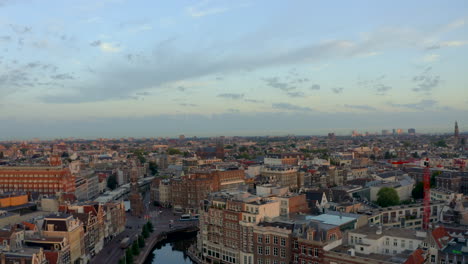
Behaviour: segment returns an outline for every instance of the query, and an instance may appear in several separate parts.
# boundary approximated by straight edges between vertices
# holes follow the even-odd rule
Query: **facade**
[[[270,166],[266,166],[261,170],[261,174],[260,178],[262,183],[276,184],[285,187],[294,188],[298,188],[298,168],[287,165],[272,165]]]
[[[4,194],[0,195],[0,208],[10,207],[23,205],[28,203],[28,196],[25,194],[20,194],[13,193],[9,194]]]
[[[254,256],[254,263],[271,264],[277,263],[278,264],[284,264],[289,263],[291,256],[292,235],[294,228],[294,224],[281,222],[261,222],[253,228]]]
[[[364,211],[362,212],[368,216],[369,225],[373,225],[382,224],[383,226],[394,227],[398,227],[412,229],[422,228],[422,222],[424,206],[421,204],[411,204],[407,205],[403,205],[393,206],[385,208],[380,208]],[[439,221],[443,207],[445,206],[445,202],[437,201],[432,201],[430,205],[431,205],[431,212],[430,221],[435,223]]]
[[[58,166],[56,167],[0,167],[0,190],[7,192],[17,191],[28,192],[37,192],[41,194],[54,195],[59,192],[62,193],[75,193],[75,177],[71,174],[69,169]]]
[[[42,229],[42,235],[46,238],[66,238],[70,243],[70,255],[71,263],[76,263],[80,261],[85,252],[84,235],[83,223],[79,220],[70,215],[66,214],[57,214],[53,215],[50,215],[44,218]]]

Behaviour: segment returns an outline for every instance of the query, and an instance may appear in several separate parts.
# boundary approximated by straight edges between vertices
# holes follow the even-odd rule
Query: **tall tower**
[[[139,193],[138,178],[138,171],[136,166],[136,162],[134,162],[131,169],[130,176],[131,191],[129,195],[129,198],[131,206],[131,212],[133,216],[142,216],[144,212],[143,199],[140,192]]]
[[[459,130],[457,121],[455,121],[454,137],[454,145],[457,147],[458,146],[460,142],[459,141]]]

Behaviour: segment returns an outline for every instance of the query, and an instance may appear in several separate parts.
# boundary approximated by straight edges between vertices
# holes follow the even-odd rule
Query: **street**
[[[101,264],[106,263],[118,263],[119,259],[124,255],[125,250],[120,248],[120,241],[124,238],[129,236],[132,240],[135,235],[141,234],[142,227],[146,222],[145,217],[140,218],[131,216],[130,212],[127,212],[127,222],[125,231],[115,237],[110,241],[108,241],[102,251],[97,254],[91,261],[91,263]],[[190,221],[179,221],[180,215],[178,214],[174,215],[170,209],[162,208],[163,209],[156,208],[151,205],[146,208],[151,208],[149,211],[150,219],[154,226],[154,231],[150,236],[154,236],[162,232],[170,231],[169,224],[172,219],[173,222],[173,227],[186,227],[197,223]],[[160,209],[162,213],[158,213]]]

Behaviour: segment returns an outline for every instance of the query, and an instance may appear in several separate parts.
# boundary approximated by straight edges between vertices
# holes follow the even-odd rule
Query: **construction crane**
[[[423,216],[423,229],[426,230],[429,228],[431,210],[430,203],[430,177],[431,179],[429,164],[429,160],[427,157],[424,163],[423,186],[424,186],[424,198],[423,203],[424,207]]]

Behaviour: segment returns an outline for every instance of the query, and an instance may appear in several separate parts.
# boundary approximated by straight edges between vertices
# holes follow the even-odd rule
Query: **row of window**
[[[281,248],[278,253],[278,248],[277,247],[273,247],[272,253],[270,250],[270,246],[266,246],[264,249],[263,246],[257,246],[257,251],[258,255],[263,255],[263,254],[267,256],[271,254],[271,252],[273,256],[278,256],[278,254],[279,253],[280,257],[282,258],[286,258],[286,250],[283,248]]]
[[[266,238],[265,239],[265,244],[270,244],[270,235],[266,235],[263,237],[263,235],[259,234],[257,236],[257,242],[259,243],[263,243],[263,238]],[[281,243],[281,246],[286,246],[286,238],[281,237],[280,239]],[[273,236],[273,244],[277,245],[278,243],[279,237],[277,236]]]

